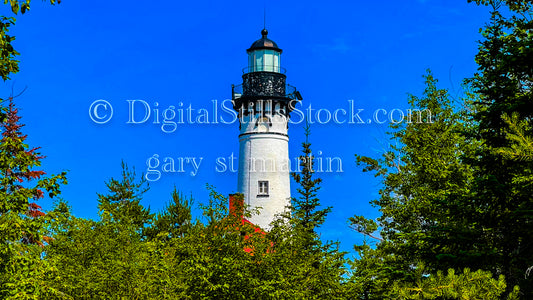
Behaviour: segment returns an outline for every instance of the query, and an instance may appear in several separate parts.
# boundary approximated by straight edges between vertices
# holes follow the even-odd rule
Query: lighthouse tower
[[[286,84],[285,69],[281,67],[280,58],[282,51],[275,42],[267,37],[268,31],[263,28],[261,38],[253,43],[247,51],[248,57],[248,67],[243,69],[243,83],[232,87],[232,97],[235,109],[238,113],[240,126],[239,145],[238,191],[244,195],[244,201],[252,208],[260,207],[260,214],[252,216],[250,221],[264,229],[268,229],[270,222],[274,219],[276,214],[282,213],[290,203],[290,164],[288,150],[288,121],[295,102],[301,100],[299,92],[293,87]]]

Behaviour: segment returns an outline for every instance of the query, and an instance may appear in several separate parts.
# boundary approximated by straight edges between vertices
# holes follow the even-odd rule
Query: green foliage
[[[13,17],[0,16],[0,76],[4,81],[10,79],[9,75],[19,72],[19,62],[16,58],[19,54],[13,47],[12,43],[16,37],[8,35],[9,30],[15,23],[16,19]],[[19,13],[24,14],[30,10],[30,4],[31,0],[17,1],[19,0],[3,0],[4,4],[9,4],[11,11],[15,14]],[[60,0],[50,0],[50,4],[60,3]]]
[[[471,220],[483,233],[480,243],[493,250],[486,255],[486,269],[497,275],[503,274],[508,282],[507,293],[511,292],[511,286],[520,285],[521,296],[527,299],[533,297],[533,278],[524,276],[533,259],[533,203],[532,199],[533,191],[532,179],[533,161],[525,159],[519,160],[514,154],[527,155],[527,134],[520,137],[520,131],[530,131],[527,123],[533,116],[533,93],[532,89],[533,75],[533,51],[531,47],[533,36],[532,1],[494,1],[490,21],[482,32],[483,36],[476,59],[479,66],[478,71],[473,78],[468,81],[479,96],[479,100],[474,106],[474,119],[480,124],[470,129],[469,134],[483,143],[487,147],[477,152],[471,161],[475,168],[475,181],[471,188],[473,192],[472,202],[478,209],[478,214]]]
[[[149,276],[154,266],[149,248],[150,244],[142,243],[139,235],[135,235],[135,228],[127,227],[132,224],[116,224],[76,218],[62,212],[63,218],[55,220],[50,226],[54,229],[55,235],[47,249],[47,260],[53,263],[58,269],[58,276],[52,282],[53,286],[73,299],[147,299],[142,297],[147,287],[143,278]],[[54,212],[59,213],[63,208],[57,206]]]
[[[533,130],[529,121],[521,119],[516,112],[510,116],[503,113],[502,118],[508,127],[508,131],[506,132],[506,136],[511,145],[507,147],[496,148],[496,152],[508,159],[511,159],[523,161],[533,161],[533,137],[530,135]]]
[[[373,172],[382,179],[383,187],[380,191],[380,198],[371,202],[383,213],[375,222],[359,215],[350,218],[352,228],[370,238],[354,248],[359,252],[360,259],[353,262],[352,289],[363,299],[381,299],[394,297],[391,284],[414,285],[420,271],[417,266],[421,261],[426,265],[425,272],[437,275],[439,270],[486,267],[489,262],[485,260],[485,255],[493,250],[479,242],[483,235],[471,218],[477,214],[477,208],[470,203],[472,184],[474,180],[474,168],[463,159],[471,156],[483,145],[463,135],[472,126],[466,111],[456,109],[446,90],[436,88],[437,81],[428,73],[423,97],[410,96],[409,101],[412,109],[427,110],[433,116],[422,122],[392,125],[390,148],[378,159],[356,156],[358,164],[363,166],[363,172]],[[466,95],[470,97],[462,100],[466,107],[470,103],[473,95]]]
[[[8,79],[11,73],[17,73],[19,70],[18,65],[19,61],[14,58],[20,54],[13,48],[12,43],[15,39],[15,37],[8,35],[9,29],[11,26],[15,24],[15,18],[11,17],[6,17],[2,16],[0,20],[0,75],[4,81]]]
[[[494,9],[500,8],[499,7],[503,4],[505,4],[511,11],[519,13],[523,13],[528,11],[531,10],[531,4],[532,4],[531,0],[467,0],[467,2],[474,2],[479,5],[490,6]]]
[[[479,66],[478,73],[467,82],[474,93],[468,93],[459,110],[453,105],[445,91],[436,89],[434,81],[429,75],[423,99],[411,97],[412,108],[429,109],[436,118],[433,124],[410,124],[393,126],[391,146],[380,159],[358,156],[357,161],[365,172],[374,172],[383,182],[379,198],[372,203],[381,210],[382,216],[375,222],[362,216],[351,217],[352,228],[376,241],[375,245],[365,239],[363,244],[355,246],[362,258],[353,262],[354,273],[351,282],[352,289],[363,299],[392,298],[389,286],[393,283],[412,287],[417,280],[418,263],[423,262],[430,277],[438,279],[437,272],[445,270],[482,269],[507,282],[500,296],[478,294],[477,298],[514,297],[528,300],[532,295],[532,279],[527,273],[533,259],[532,243],[533,239],[533,162],[531,158],[531,136],[533,64],[531,45],[533,21],[530,17],[532,1],[474,1],[481,5],[490,5],[493,9],[490,22],[482,31],[483,36],[476,59]],[[461,298],[461,294],[449,295],[438,296]],[[469,286],[465,290],[476,291],[475,287]],[[491,285],[487,276],[484,284]]]
[[[122,178],[119,180],[112,178],[105,184],[109,190],[109,195],[98,194],[99,210],[99,214],[104,222],[108,222],[119,223],[125,225],[130,225],[138,230],[142,230],[147,223],[152,219],[152,215],[149,210],[143,207],[140,203],[143,194],[148,191],[149,187],[144,176],[139,182],[135,182],[136,178],[135,170],[130,170],[126,164],[122,161]]]
[[[342,275],[344,271],[343,255],[331,247],[322,246],[316,240],[312,249],[303,250],[303,245],[308,245],[309,240],[305,239],[289,223],[282,222],[275,232],[264,232],[252,224],[235,215],[229,214],[227,209],[228,199],[217,192],[209,185],[210,198],[199,204],[204,221],[192,218],[192,198],[185,198],[175,188],[168,205],[152,219],[148,219],[140,231],[136,222],[126,222],[125,219],[138,220],[144,209],[129,210],[117,221],[103,212],[99,221],[86,220],[72,216],[66,203],[58,202],[50,214],[51,218],[47,223],[48,233],[54,237],[46,248],[46,261],[56,266],[56,277],[51,279],[51,287],[74,299],[286,299],[343,299]],[[120,194],[129,200],[134,198],[140,201],[142,193],[133,192],[140,185],[127,170],[122,180],[109,180],[108,186],[121,187],[106,196],[99,195],[100,199],[113,199],[105,204],[114,209],[113,203],[120,203]],[[250,214],[245,206],[245,216]]]
[[[272,250],[264,257],[265,263],[264,273],[268,274],[276,288],[275,298],[290,299],[343,299],[347,297],[344,287],[345,263],[344,253],[338,250],[338,243],[322,242],[317,230],[324,222],[327,215],[331,210],[331,206],[320,209],[320,201],[318,197],[319,185],[322,180],[315,177],[314,168],[314,160],[309,140],[310,130],[308,124],[305,129],[306,141],[302,143],[302,154],[299,159],[302,172],[291,174],[297,185],[298,196],[291,199],[290,211],[274,222],[268,237],[272,242]]]
[[[302,143],[302,154],[299,158],[299,162],[302,169],[300,173],[296,172],[290,173],[298,187],[297,191],[300,196],[291,198],[291,203],[292,221],[297,228],[301,229],[301,234],[309,235],[308,240],[316,240],[316,228],[323,224],[328,213],[331,212],[331,206],[323,209],[318,209],[320,202],[317,196],[322,180],[314,177],[314,157],[312,156],[311,143],[309,142],[310,130],[309,124],[306,124],[305,131],[306,141]]]
[[[492,278],[492,273],[479,270],[473,273],[466,267],[462,273],[457,275],[453,269],[449,269],[446,275],[439,271],[435,274],[429,275],[422,274],[423,266],[417,267],[418,272],[416,282],[414,286],[395,284],[393,290],[391,299],[448,299],[481,300],[496,300],[501,299],[500,295],[505,291],[506,285],[503,275],[496,279]],[[519,290],[517,286],[512,294],[507,297],[508,300],[517,299]]]
[[[98,195],[101,220],[97,221],[81,219],[72,216],[68,207],[65,203],[59,202],[51,213],[54,218],[48,224],[49,231],[53,234],[53,238],[46,250],[46,258],[58,268],[58,278],[52,282],[55,287],[74,299],[148,299],[145,292],[149,289],[148,282],[142,278],[149,277],[154,268],[158,267],[158,254],[153,243],[145,242],[143,233],[152,220],[149,210],[141,206],[142,195],[147,189],[143,180],[137,181],[135,172],[129,169],[126,164],[122,162],[122,178],[119,180],[112,178],[106,184],[109,190],[109,195]]]
[[[171,195],[171,200],[162,212],[157,213],[154,222],[153,227],[147,228],[147,235],[151,238],[157,238],[167,240],[178,237],[183,237],[188,231],[192,225],[192,206],[194,201],[192,197],[186,198],[183,194],[178,192],[175,187]]]
[[[66,183],[66,173],[46,177],[44,171],[34,169],[41,165],[40,161],[43,157],[38,153],[38,148],[31,148],[25,143],[26,137],[21,131],[22,126],[19,122],[18,110],[14,106],[13,98],[9,98],[9,103],[4,120],[0,125],[2,136],[0,143],[0,299],[39,299],[44,296],[53,297],[57,292],[47,284],[47,279],[54,276],[54,268],[45,261],[41,260],[43,241],[43,225],[46,217],[35,202],[45,196],[54,197],[59,194],[59,186]]]

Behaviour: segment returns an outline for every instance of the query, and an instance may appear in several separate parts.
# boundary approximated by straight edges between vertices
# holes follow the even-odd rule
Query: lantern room
[[[256,72],[266,72],[285,73],[283,68],[281,68],[280,63],[280,57],[282,50],[278,48],[277,44],[271,40],[267,36],[269,32],[265,29],[261,30],[262,38],[254,42],[248,50],[247,48],[248,58],[248,66],[245,71],[245,73]]]

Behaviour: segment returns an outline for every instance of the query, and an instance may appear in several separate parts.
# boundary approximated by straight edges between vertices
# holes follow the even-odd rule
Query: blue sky
[[[156,211],[165,205],[174,186],[202,202],[207,199],[206,183],[213,185],[221,194],[236,192],[237,172],[216,172],[216,158],[238,156],[238,124],[179,124],[175,132],[165,134],[152,118],[144,124],[128,124],[128,100],[143,99],[154,109],[156,101],[162,110],[172,105],[206,110],[212,115],[214,99],[220,104],[231,96],[231,84],[241,84],[242,70],[247,64],[246,50],[260,35],[263,24],[263,10],[266,6],[269,35],[283,50],[281,63],[287,70],[287,82],[300,90],[304,99],[303,108],[349,110],[352,100],[356,109],[364,109],[365,121],[376,109],[407,109],[407,93],[419,95],[423,89],[422,76],[428,67],[453,96],[461,95],[461,79],[471,76],[476,70],[474,59],[480,27],[489,19],[488,11],[465,1],[332,1],[328,2],[300,1],[236,1],[232,2],[198,1],[65,1],[54,8],[36,0],[29,14],[19,17],[12,33],[17,36],[16,47],[21,54],[20,73],[2,85],[3,97],[7,97],[12,89],[19,91],[27,87],[26,92],[17,99],[30,146],[41,146],[46,157],[42,166],[49,174],[68,170],[69,185],[63,187],[62,197],[72,205],[75,216],[97,218],[97,193],[105,193],[105,180],[120,176],[122,158],[139,173],[146,172],[146,160],[155,154],[176,159],[188,157],[202,158],[198,171],[193,177],[189,165],[183,173],[163,174],[160,180],[151,182],[151,189],[145,196],[144,203]],[[347,219],[355,213],[377,218],[378,213],[368,202],[378,196],[379,182],[369,174],[363,174],[354,162],[354,154],[377,156],[387,148],[387,124],[330,124],[312,124],[312,148],[323,157],[340,157],[343,163],[343,172],[322,173],[323,183],[320,195],[323,205],[333,206],[333,211],[321,231],[324,239],[341,240],[342,249],[349,250],[361,237],[348,228]],[[87,113],[92,102],[105,98],[113,107],[113,118],[106,124],[95,124]],[[303,137],[303,124],[294,124],[289,127],[291,159],[299,154]],[[230,115],[219,110],[219,116],[231,119]],[[52,204],[46,200],[40,203],[48,209]]]

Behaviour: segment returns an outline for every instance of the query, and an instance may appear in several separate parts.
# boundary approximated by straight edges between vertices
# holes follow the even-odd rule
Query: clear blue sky
[[[64,1],[55,8],[35,0],[29,14],[20,17],[12,32],[17,36],[16,47],[21,54],[21,72],[2,85],[3,97],[7,97],[12,87],[17,91],[29,88],[17,101],[31,146],[40,146],[47,157],[42,164],[49,174],[68,170],[69,185],[63,187],[62,197],[70,202],[77,217],[97,218],[97,193],[105,193],[105,180],[119,176],[122,158],[139,173],[146,172],[146,160],[155,154],[177,160],[181,157],[203,158],[196,176],[191,176],[189,166],[184,173],[163,174],[160,180],[151,183],[151,189],[145,196],[144,203],[156,211],[166,203],[174,186],[202,202],[207,200],[206,183],[213,184],[222,195],[236,192],[237,173],[216,171],[215,159],[238,154],[238,124],[180,124],[174,133],[164,133],[152,118],[145,124],[128,124],[128,100],[141,99],[153,106],[157,102],[161,111],[171,105],[207,109],[212,119],[212,100],[223,101],[231,97],[231,84],[241,84],[241,69],[247,65],[246,49],[259,37],[263,24],[263,9],[266,5],[269,35],[283,50],[281,64],[287,69],[288,83],[297,86],[304,98],[304,107],[350,110],[350,100],[369,117],[375,109],[407,109],[407,93],[420,94],[423,88],[422,76],[427,68],[431,68],[443,87],[449,88],[453,96],[461,95],[461,80],[476,71],[474,59],[480,34],[478,30],[489,18],[487,10],[462,1],[413,0],[405,1],[233,1]],[[379,214],[368,202],[378,196],[379,182],[369,174],[363,174],[354,162],[354,154],[377,156],[387,147],[387,124],[313,124],[311,140],[315,154],[321,151],[323,157],[341,157],[344,172],[320,174],[324,181],[320,195],[323,205],[333,206],[333,210],[322,230],[323,239],[341,240],[343,250],[349,250],[361,238],[347,227],[347,218],[357,213],[376,218]],[[88,115],[89,105],[97,99],[105,99],[114,106],[113,119],[104,125],[95,124]],[[290,125],[290,157],[298,156],[303,138],[303,125]],[[48,209],[51,205],[49,199],[39,203]],[[219,115],[231,120],[230,114],[219,111]]]

